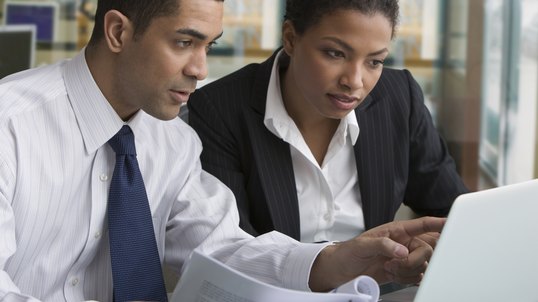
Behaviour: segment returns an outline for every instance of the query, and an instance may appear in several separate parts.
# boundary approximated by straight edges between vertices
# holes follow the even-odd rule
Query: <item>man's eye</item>
[[[192,45],[192,41],[178,41],[177,43],[180,47],[184,48],[188,47]]]
[[[209,42],[211,43],[207,44],[207,50],[209,50],[215,45],[217,45],[217,42]]]

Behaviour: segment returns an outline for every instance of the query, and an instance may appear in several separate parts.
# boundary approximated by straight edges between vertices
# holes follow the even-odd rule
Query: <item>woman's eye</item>
[[[371,59],[370,64],[374,66],[383,65],[384,63],[384,61],[382,60],[372,60]]]
[[[334,50],[327,50],[326,53],[330,56],[334,58],[340,58],[344,57],[344,53],[342,51]]]

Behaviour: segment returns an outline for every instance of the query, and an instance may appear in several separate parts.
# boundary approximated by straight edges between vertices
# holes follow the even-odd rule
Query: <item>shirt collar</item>
[[[72,107],[85,145],[86,151],[90,154],[94,152],[103,145],[120,130],[123,125],[128,124],[131,128],[136,138],[139,124],[144,114],[141,110],[126,123],[119,116],[104,96],[94,80],[88,67],[85,58],[85,47],[69,62],[65,66],[63,71],[64,79],[69,99]]]
[[[280,63],[286,54],[282,48],[275,58],[272,69],[269,83],[266,104],[264,123],[269,130],[278,137],[289,142],[287,138],[291,135],[290,129],[296,128],[296,125],[288,114],[285,108],[281,92],[280,77],[279,68],[280,70]],[[349,134],[352,144],[355,145],[359,135],[359,126],[354,111],[349,112],[341,121],[338,132],[343,131],[343,135],[345,136]],[[278,127],[277,125],[281,125],[283,127]]]

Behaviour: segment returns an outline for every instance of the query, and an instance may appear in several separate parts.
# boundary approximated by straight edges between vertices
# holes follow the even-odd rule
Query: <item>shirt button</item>
[[[75,286],[77,285],[79,281],[78,278],[74,278],[72,281],[72,285]]]
[[[101,176],[100,174],[100,180],[104,182],[105,181],[107,181],[108,177],[106,174],[102,174]]]
[[[328,213],[324,215],[323,218],[325,221],[328,221],[330,218],[331,217],[329,213]]]
[[[95,238],[99,238],[101,235],[101,231],[99,230],[95,233],[94,237],[95,235]]]

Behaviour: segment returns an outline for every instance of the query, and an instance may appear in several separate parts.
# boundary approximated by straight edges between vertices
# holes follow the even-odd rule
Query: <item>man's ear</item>
[[[295,28],[293,24],[290,20],[287,20],[283,23],[282,28],[282,37],[283,45],[284,49],[289,56],[293,58],[294,49],[298,36],[295,30]]]
[[[116,10],[110,10],[105,14],[104,19],[104,23],[105,39],[110,50],[115,53],[119,53],[123,48],[125,44],[128,40],[132,39],[134,31],[132,24],[128,18],[120,12]]]

